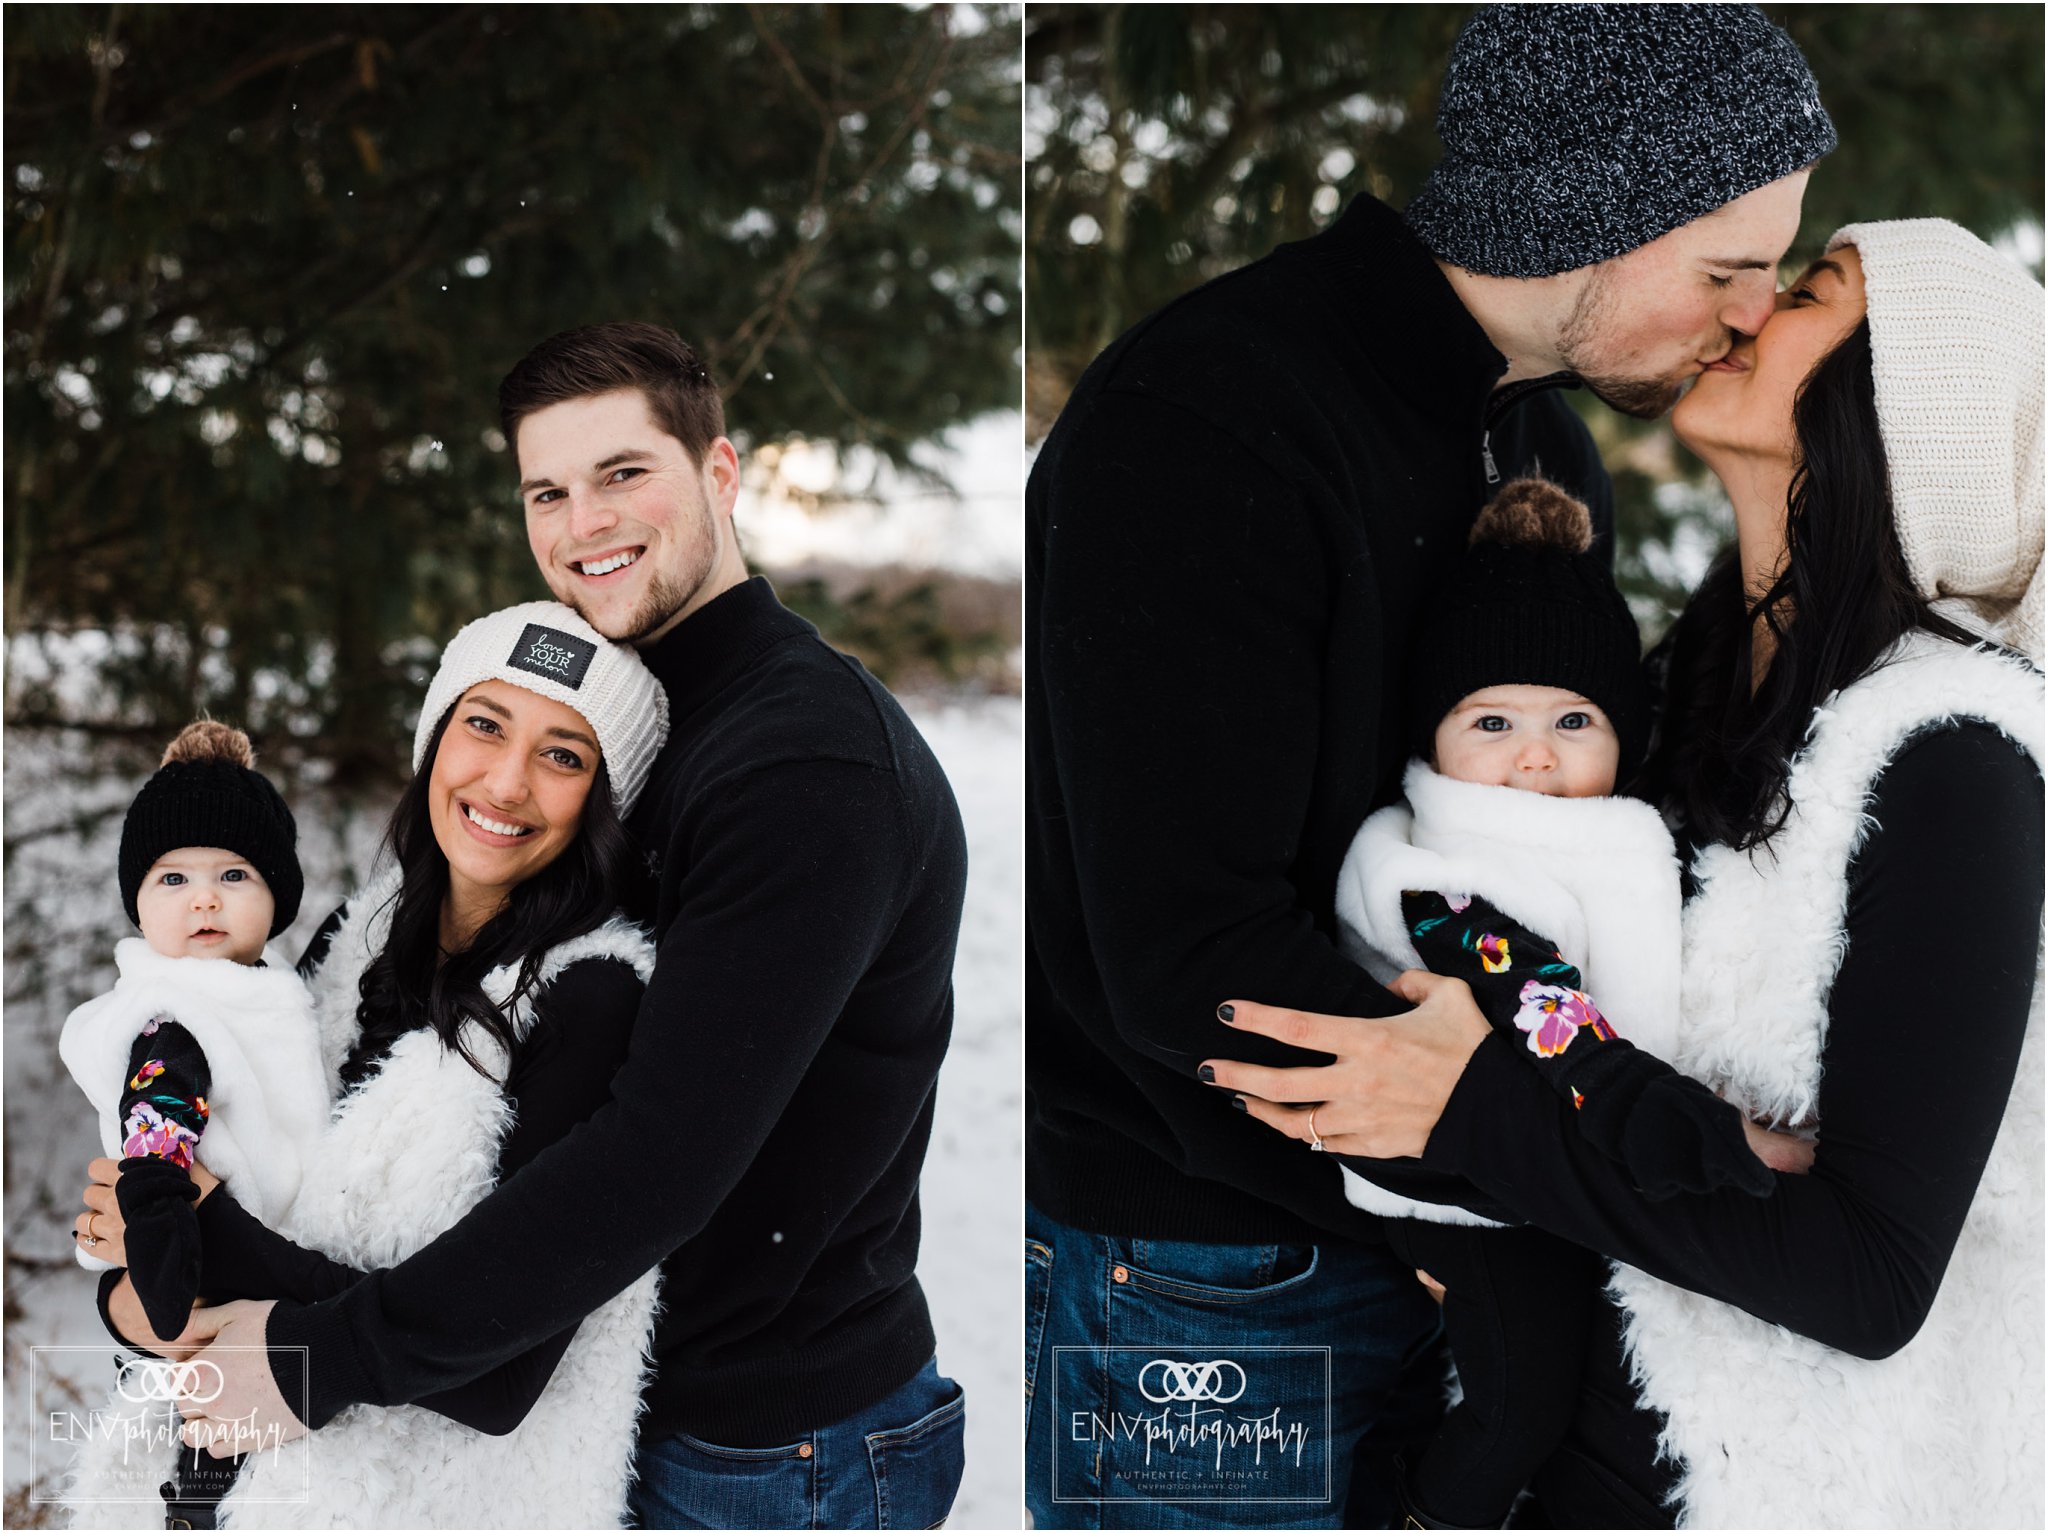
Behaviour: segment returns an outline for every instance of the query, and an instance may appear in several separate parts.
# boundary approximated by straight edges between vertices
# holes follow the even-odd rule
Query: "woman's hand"
[[[1425,1289],[1440,1306],[1445,1302],[1446,1288],[1424,1270],[1417,1268],[1414,1274]]]
[[[1336,1056],[1333,1064],[1317,1067],[1271,1068],[1233,1061],[1209,1061],[1204,1078],[1242,1098],[1247,1111],[1261,1122],[1305,1143],[1318,1137],[1330,1151],[1373,1158],[1419,1157],[1472,1052],[1491,1030],[1464,982],[1413,969],[1400,975],[1388,989],[1416,1005],[1414,1011],[1392,1018],[1347,1018],[1300,1012],[1239,1001],[1219,1009],[1219,1020],[1291,1045]]]
[[[85,1247],[91,1254],[116,1266],[126,1266],[125,1223],[118,1201],[117,1185],[122,1174],[118,1160],[99,1156],[88,1163],[88,1183],[81,1195],[86,1210],[74,1220],[74,1239],[83,1246],[88,1236],[95,1237],[95,1243]],[[198,1189],[197,1202],[202,1202],[219,1185],[221,1180],[196,1160],[187,1173]]]
[[[100,1156],[88,1162],[88,1183],[80,1196],[86,1210],[74,1220],[74,1239],[90,1254],[118,1266],[126,1266],[125,1241],[125,1221],[120,1211],[115,1186],[121,1175],[118,1161]]]
[[[1774,1171],[1802,1175],[1809,1171],[1815,1158],[1815,1146],[1813,1142],[1790,1133],[1766,1129],[1745,1117],[1743,1121],[1744,1133],[1752,1152]]]

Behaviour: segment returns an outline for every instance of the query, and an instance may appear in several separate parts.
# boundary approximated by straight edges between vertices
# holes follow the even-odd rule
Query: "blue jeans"
[[[935,1357],[912,1379],[862,1412],[784,1445],[765,1449],[716,1446],[684,1433],[640,1442],[630,1503],[633,1527],[647,1529],[790,1529],[931,1528],[942,1524],[958,1491],[964,1468],[964,1393],[955,1382],[938,1374]]]
[[[1443,1416],[1446,1369],[1437,1308],[1406,1266],[1382,1249],[1334,1240],[1320,1245],[1225,1245],[1101,1236],[1062,1226],[1027,1204],[1025,1283],[1026,1503],[1037,1529],[1390,1527],[1398,1522],[1392,1459],[1427,1438]]]

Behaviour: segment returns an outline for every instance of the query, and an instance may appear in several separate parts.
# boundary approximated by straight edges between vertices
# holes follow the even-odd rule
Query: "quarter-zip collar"
[[[1480,434],[1481,469],[1489,486],[1501,479],[1491,455],[1490,431],[1514,405],[1546,389],[1581,387],[1580,380],[1568,370],[1497,386],[1510,365],[1440,271],[1433,255],[1390,205],[1361,193],[1331,228],[1293,247],[1304,261],[1320,271],[1340,297],[1339,306],[1375,371],[1397,387],[1412,406],[1444,421],[1474,421]],[[1381,294],[1403,294],[1399,309],[1373,307]]]
[[[756,575],[723,593],[676,625],[669,633],[639,653],[668,695],[673,728],[679,728],[690,715],[768,651],[795,636],[817,633],[811,624],[782,605],[765,577]]]
[[[1290,248],[1323,278],[1333,294],[1333,310],[1346,324],[1372,368],[1418,410],[1445,420],[1469,419],[1510,365],[1437,267],[1434,257],[1391,206],[1361,193],[1329,229]]]

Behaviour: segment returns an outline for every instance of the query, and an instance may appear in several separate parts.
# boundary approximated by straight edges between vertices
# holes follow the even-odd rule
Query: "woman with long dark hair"
[[[1670,645],[1664,726],[1640,788],[1664,807],[1690,848],[1681,1034],[1670,1065],[1705,1082],[1752,1120],[1814,1141],[1810,1170],[1780,1173],[1768,1198],[1725,1192],[1649,1199],[1576,1128],[1573,1107],[1490,1030],[1460,983],[1411,972],[1394,987],[1418,1009],[1397,1019],[1330,1019],[1231,1002],[1236,1026],[1336,1056],[1330,1066],[1278,1071],[1213,1060],[1214,1077],[1264,1123],[1306,1141],[1312,1106],[1321,1140],[1340,1155],[1420,1156],[1548,1230],[1616,1259],[1611,1323],[1595,1346],[1578,1421],[1534,1488],[1554,1526],[2040,1526],[2042,1519],[2042,1121],[2040,920],[2042,911],[2042,289],[2012,263],[1955,225],[1921,220],[1849,226],[1780,300],[1770,323],[1701,378],[1672,421],[1729,492],[1739,537],[1690,602]]]
[[[557,603],[529,603],[476,620],[450,641],[426,698],[415,739],[415,773],[394,811],[381,860],[367,887],[325,922],[299,965],[313,993],[324,1059],[341,1095],[317,1157],[277,1232],[263,1228],[209,1177],[199,1213],[205,1256],[200,1288],[211,1300],[288,1298],[314,1304],[425,1246],[514,1171],[604,1105],[654,958],[650,939],[616,913],[641,873],[622,824],[667,733],[666,696],[636,655]],[[165,1487],[173,1526],[214,1526],[213,1516],[270,1526],[522,1527],[619,1525],[625,1515],[645,1352],[652,1336],[658,1274],[649,1272],[584,1321],[467,1386],[408,1407],[352,1409],[306,1439],[223,1464],[207,1487],[201,1459]],[[129,1288],[109,1281],[102,1298],[111,1329],[172,1356],[188,1350],[151,1338]],[[271,1361],[286,1401],[303,1398],[290,1358]],[[516,1273],[478,1273],[476,1283],[519,1281]]]

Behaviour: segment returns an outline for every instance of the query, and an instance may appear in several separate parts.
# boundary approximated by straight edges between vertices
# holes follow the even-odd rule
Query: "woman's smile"
[[[535,833],[535,827],[503,815],[486,813],[475,804],[464,800],[458,800],[458,806],[463,816],[463,822],[473,835],[487,844],[509,845]]]

